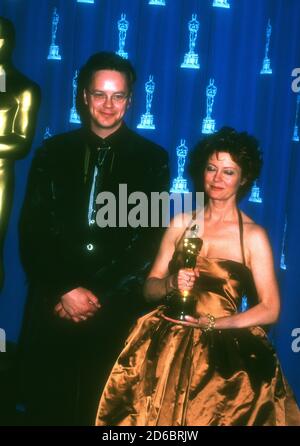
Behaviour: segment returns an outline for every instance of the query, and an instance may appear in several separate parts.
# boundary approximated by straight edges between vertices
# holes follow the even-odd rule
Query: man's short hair
[[[77,110],[83,123],[86,122],[88,117],[86,104],[84,103],[83,94],[84,89],[89,87],[90,83],[95,72],[102,70],[113,70],[122,73],[126,78],[129,95],[132,91],[133,85],[136,80],[136,73],[130,61],[112,52],[98,52],[90,57],[82,68],[80,69],[77,82],[77,89],[76,104]]]

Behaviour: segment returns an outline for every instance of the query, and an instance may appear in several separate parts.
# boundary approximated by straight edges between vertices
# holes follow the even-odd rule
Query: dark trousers
[[[24,402],[26,410],[26,424],[30,425],[67,426],[89,426],[94,425],[100,396],[111,369],[124,343],[130,324],[124,317],[120,318],[112,315],[99,313],[99,317],[96,316],[88,322],[78,324],[52,317],[43,325],[43,331],[32,340],[32,336],[22,336],[27,342],[21,342],[20,367],[21,398]]]

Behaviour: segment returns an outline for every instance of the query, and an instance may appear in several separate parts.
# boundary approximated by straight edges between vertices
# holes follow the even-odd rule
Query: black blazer
[[[21,256],[31,290],[35,288],[44,300],[53,307],[59,300],[62,294],[78,286],[84,286],[95,293],[103,305],[132,293],[132,289],[140,289],[158,248],[162,230],[158,228],[99,228],[91,229],[88,224],[87,213],[91,182],[91,165],[86,161],[89,148],[87,142],[87,131],[81,129],[52,137],[45,141],[43,147],[37,151],[33,161],[20,222],[20,238]],[[118,195],[119,184],[127,184],[129,194],[133,191],[145,192],[149,196],[151,191],[161,192],[169,189],[168,155],[162,148],[123,126],[116,133],[117,143],[110,164],[104,168],[103,189]],[[93,154],[91,150],[88,159],[92,159]],[[91,251],[88,246],[94,246]]]

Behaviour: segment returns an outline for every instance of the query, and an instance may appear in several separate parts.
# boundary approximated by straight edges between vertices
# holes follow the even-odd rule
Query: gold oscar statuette
[[[13,202],[14,180],[14,164],[15,160],[22,158],[29,152],[33,139],[40,99],[40,90],[38,86],[26,77],[15,68],[12,62],[12,53],[15,41],[15,33],[13,24],[8,20],[0,16],[0,289],[2,288],[4,280],[3,248],[9,217]]]
[[[185,320],[185,316],[196,316],[196,301],[192,291],[188,291],[186,290],[181,293],[173,291],[168,302],[168,306],[164,314],[168,317],[176,320],[183,321]],[[195,236],[196,232],[198,231],[198,227],[195,225],[189,232],[188,236],[184,237],[183,242],[183,264],[182,268],[193,269],[196,267],[197,257],[201,249],[203,242],[201,238]]]

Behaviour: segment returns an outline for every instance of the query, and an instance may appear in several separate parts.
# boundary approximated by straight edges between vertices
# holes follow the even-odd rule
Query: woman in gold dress
[[[145,285],[145,295],[148,301],[156,301],[160,304],[157,309],[138,320],[127,340],[125,347],[113,368],[100,400],[96,425],[125,426],[271,426],[300,425],[299,410],[283,374],[275,352],[266,335],[266,327],[276,322],[280,311],[280,298],[274,270],[272,252],[265,230],[237,208],[237,201],[248,192],[254,180],[258,177],[261,166],[261,156],[256,139],[244,132],[238,133],[230,128],[225,128],[205,139],[195,148],[190,161],[190,172],[197,190],[205,190],[206,206],[197,216],[179,215],[165,233],[159,252]],[[166,297],[182,291],[192,291],[196,299],[196,315],[187,317],[179,323],[165,316]],[[201,229],[200,219],[202,215],[204,226],[201,235],[203,243],[194,269],[183,268],[182,257],[182,242],[186,229],[197,223]],[[248,306],[245,312],[239,310],[247,294]],[[184,222],[184,230],[178,223],[181,218]]]

